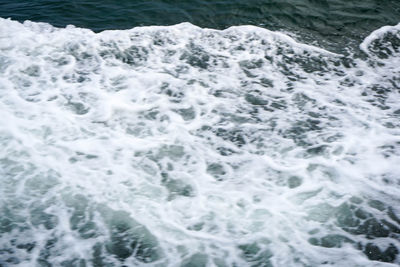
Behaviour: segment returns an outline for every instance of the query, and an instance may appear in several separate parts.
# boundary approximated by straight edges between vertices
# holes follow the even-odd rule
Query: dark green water
[[[69,24],[98,31],[113,29],[125,29],[145,25],[171,25],[183,22],[189,22],[201,27],[221,29],[234,25],[250,24],[267,28],[273,30],[284,30],[295,33],[308,43],[315,41],[328,48],[334,49],[359,43],[368,33],[384,25],[390,25],[397,24],[400,20],[400,0],[368,0],[364,1],[340,0],[234,0],[227,1],[223,0],[216,1],[204,0],[185,0],[181,1],[165,0],[148,1],[126,0],[117,1],[107,0],[102,1],[88,0],[75,0],[67,1],[45,0],[22,1],[3,0],[0,4],[0,17],[13,19],[18,21],[31,20],[37,22],[47,22],[55,26],[63,27]]]

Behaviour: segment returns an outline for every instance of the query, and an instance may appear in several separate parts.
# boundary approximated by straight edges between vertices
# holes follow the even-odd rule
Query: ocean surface
[[[1,0],[0,5],[0,266],[78,266],[264,267],[365,266],[393,267],[400,265],[400,1],[305,0],[267,1],[258,0],[206,1],[111,1]]]
[[[343,53],[347,46],[357,47],[360,42],[374,30],[384,25],[394,25],[400,22],[400,0],[367,0],[363,1],[345,0],[220,0],[182,0],[178,1],[170,0],[121,0],[117,2],[113,0],[104,0],[100,1],[92,0],[20,0],[16,1],[8,0],[1,0],[0,5],[0,17],[13,19],[21,22],[28,20],[48,23],[56,27],[64,27],[69,24],[84,28],[88,28],[96,32],[105,30],[128,29],[139,26],[164,26],[187,22],[203,28],[224,29],[231,26],[246,25],[252,25],[272,30],[284,31],[288,34],[297,35],[302,42],[313,43],[331,50],[339,49]]]

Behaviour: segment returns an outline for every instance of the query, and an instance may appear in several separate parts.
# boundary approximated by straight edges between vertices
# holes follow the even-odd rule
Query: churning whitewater
[[[398,266],[400,258],[400,25],[383,27],[372,33],[360,46],[360,50],[345,56],[300,43],[284,34],[252,26],[239,26],[220,31],[200,28],[187,23],[165,27],[140,27],[129,30],[96,32],[70,26],[60,30],[48,24],[0,20],[0,266],[322,266]]]

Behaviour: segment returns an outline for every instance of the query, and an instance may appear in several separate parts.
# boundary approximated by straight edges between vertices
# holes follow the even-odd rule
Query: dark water
[[[19,21],[30,20],[38,22],[47,22],[55,26],[63,27],[69,24],[98,31],[113,29],[128,29],[136,26],[149,25],[171,25],[183,22],[189,22],[201,27],[221,29],[234,25],[250,24],[267,28],[273,30],[286,30],[299,35],[308,42],[318,39],[319,43],[333,49],[349,45],[349,42],[354,44],[358,43],[371,31],[384,25],[390,25],[397,24],[400,20],[400,0],[367,0],[363,1],[343,0],[229,0],[214,1],[206,0],[185,0],[181,1],[163,0],[150,1],[124,0],[119,1],[107,0],[102,1],[86,0],[57,1],[53,0],[22,0],[18,1],[2,0],[0,4],[0,17],[14,19]]]

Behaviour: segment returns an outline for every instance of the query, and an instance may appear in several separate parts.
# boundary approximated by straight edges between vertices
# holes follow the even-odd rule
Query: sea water
[[[73,27],[57,28],[45,23],[0,20],[0,266],[330,266],[397,266],[400,262],[400,25],[383,27],[375,30],[359,44],[358,52],[339,53],[302,43],[285,34],[254,26],[237,26],[222,30],[201,28],[188,23],[169,26],[140,27],[96,33],[88,29]]]

